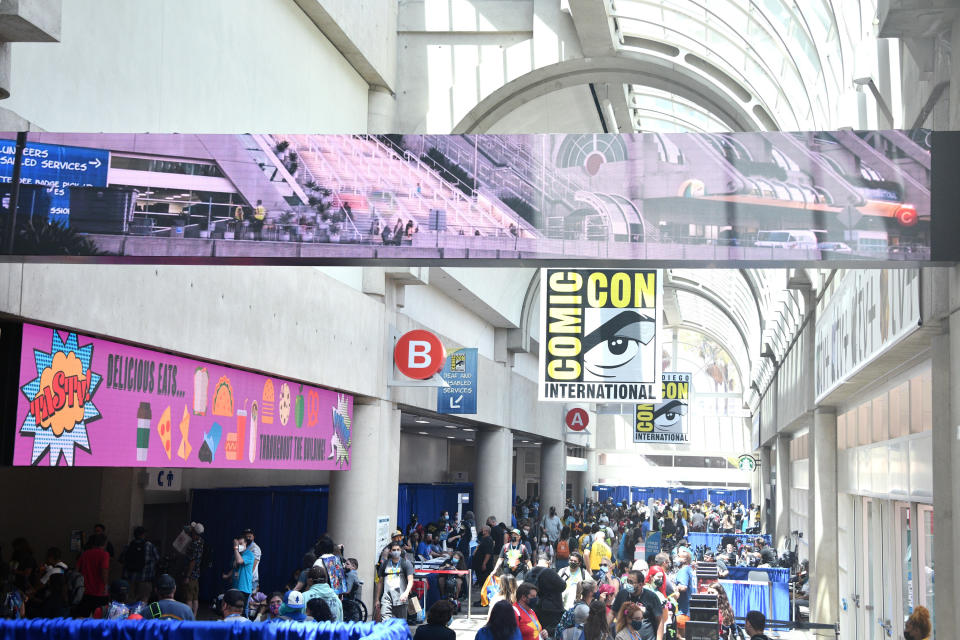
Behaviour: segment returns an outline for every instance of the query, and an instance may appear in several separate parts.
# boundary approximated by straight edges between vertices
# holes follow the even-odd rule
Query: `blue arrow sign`
[[[478,350],[474,348],[466,348],[451,352],[447,356],[441,375],[449,386],[445,387],[439,387],[437,391],[437,412],[443,414],[477,414],[477,376]]]
[[[69,186],[87,186],[106,187],[110,155],[109,150],[56,145],[28,142],[24,152],[20,184],[46,185],[50,200],[48,215],[51,222],[68,223],[70,210]],[[0,183],[11,183],[16,150],[15,140],[0,140]],[[29,207],[29,203],[20,202],[18,212]]]

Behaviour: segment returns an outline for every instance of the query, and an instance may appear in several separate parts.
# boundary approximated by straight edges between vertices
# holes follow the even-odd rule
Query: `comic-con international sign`
[[[23,324],[14,465],[184,468],[281,469],[349,469],[353,402],[352,396],[263,375],[44,327]]]
[[[687,419],[692,374],[687,373],[666,372],[662,373],[662,403],[644,403],[636,405],[635,416],[634,442],[689,443]]]
[[[660,328],[662,284],[661,272],[654,269],[541,269],[541,319],[539,401],[595,400],[600,401],[660,400],[661,388],[661,360],[657,345]]]

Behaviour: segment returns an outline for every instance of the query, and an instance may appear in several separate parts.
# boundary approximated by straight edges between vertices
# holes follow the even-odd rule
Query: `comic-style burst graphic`
[[[20,436],[34,438],[30,464],[35,465],[49,452],[49,466],[57,466],[62,456],[67,466],[74,466],[75,448],[92,453],[86,425],[100,418],[101,414],[93,402],[93,397],[103,377],[90,370],[93,353],[93,343],[79,348],[77,335],[72,333],[63,342],[58,331],[53,330],[50,353],[34,348],[34,355],[37,377],[20,388],[29,405],[29,411],[20,429]]]
[[[342,468],[349,465],[351,438],[351,420],[346,395],[338,394],[336,407],[332,409],[333,417],[333,436],[331,440],[331,452],[329,458],[335,458],[336,463]]]

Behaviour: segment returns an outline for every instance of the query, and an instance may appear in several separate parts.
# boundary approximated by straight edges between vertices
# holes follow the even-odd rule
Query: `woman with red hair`
[[[639,632],[640,640],[656,640],[662,636],[663,630],[669,614],[666,596],[666,576],[661,567],[654,565],[648,569],[645,578],[645,583],[640,595],[640,603],[644,610],[642,622]]]

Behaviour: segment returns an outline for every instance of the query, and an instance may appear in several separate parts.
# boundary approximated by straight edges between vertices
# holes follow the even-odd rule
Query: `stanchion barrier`
[[[472,611],[472,580],[470,576],[472,570],[438,570],[416,569],[414,574],[442,574],[465,575],[467,576],[466,581],[468,585],[468,609],[467,613],[469,619]]]
[[[839,623],[834,624],[816,623],[805,623],[801,622],[767,619],[765,623],[766,629],[787,630],[829,630],[834,632],[834,638],[840,638],[840,627]],[[736,617],[735,620],[742,628],[747,618]]]

